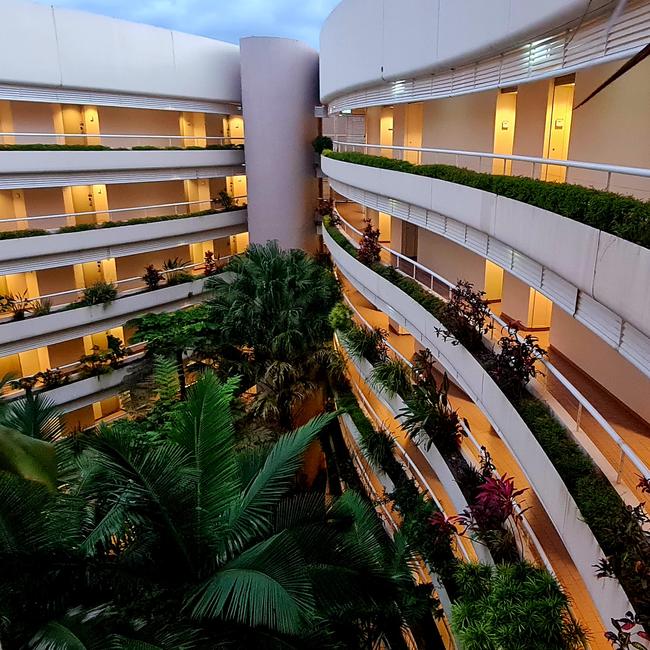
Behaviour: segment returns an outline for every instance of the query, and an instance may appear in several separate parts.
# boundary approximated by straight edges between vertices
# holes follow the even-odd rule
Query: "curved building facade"
[[[562,426],[559,436],[590,460],[591,470],[606,479],[605,493],[634,508],[645,499],[638,480],[649,475],[650,297],[647,292],[650,242],[643,233],[650,194],[650,59],[643,57],[650,41],[649,2],[476,2],[343,0],[334,10],[321,30],[321,102],[327,107],[325,124],[334,141],[334,151],[325,153],[321,165],[335,203],[336,218],[323,234],[355,318],[362,327],[383,327],[392,357],[408,365],[414,352],[428,348],[452,383],[450,400],[469,425],[460,449],[476,469],[487,450],[499,476],[509,475],[527,491],[524,533],[536,562],[548,567],[572,598],[574,615],[592,632],[590,647],[610,647],[604,634],[625,611],[642,612],[632,580],[597,577],[594,567],[613,551],[589,512],[591,505],[576,483],[586,472],[564,466],[542,420],[531,418],[470,352],[439,335],[446,327],[414,298],[422,288],[442,305],[453,297],[459,281],[469,282],[489,305],[491,322],[483,346],[498,351],[501,336],[535,337],[540,347],[539,375],[528,384],[528,396]],[[350,367],[353,389],[366,413],[378,427],[390,426],[396,440],[406,446],[398,408],[373,383],[371,373]],[[368,220],[380,231],[381,262],[412,282],[402,286],[354,260]],[[421,449],[412,456],[425,484],[452,519],[459,510],[452,497],[456,490]],[[645,648],[642,630],[638,626],[631,636]],[[424,480],[431,470],[436,480]]]
[[[74,430],[123,415],[129,363],[143,358],[145,345],[131,345],[134,318],[147,313],[183,309],[206,298],[206,260],[224,261],[245,251],[248,244],[278,240],[281,246],[330,255],[355,324],[384,332],[387,355],[407,368],[426,349],[462,432],[453,463],[444,449],[408,435],[403,420],[404,398],[377,386],[371,361],[354,358],[337,332],[335,336],[360,411],[376,430],[391,436],[397,463],[448,523],[471,508],[473,496],[456,471],[515,485],[525,496],[504,520],[518,558],[548,571],[570,597],[570,617],[589,633],[582,648],[609,648],[606,632],[627,615],[630,641],[648,648],[650,609],[639,590],[648,580],[647,534],[637,526],[641,541],[629,554],[623,525],[641,508],[650,484],[650,78],[650,0],[574,0],[342,0],[322,26],[320,54],[297,40],[255,37],[243,39],[240,45],[58,8],[4,0],[0,14],[0,372],[24,379],[4,399],[45,388]],[[346,412],[339,421],[356,470],[391,534],[400,526],[391,476],[365,456],[359,427]],[[537,345],[525,392],[514,395],[489,365],[506,340],[513,346]],[[465,286],[482,305],[484,324],[473,347],[452,331],[444,314]],[[437,623],[446,648],[461,648],[450,624],[455,595],[449,584],[423,561],[421,577],[433,584],[444,614]],[[452,535],[455,561],[498,563],[494,548],[457,527]],[[123,345],[123,366],[108,376],[87,376],[88,357]],[[356,254],[368,226],[378,229],[381,252],[375,265],[361,264]],[[333,149],[315,157],[311,143],[318,134],[332,137]],[[329,199],[332,216],[316,226]]]

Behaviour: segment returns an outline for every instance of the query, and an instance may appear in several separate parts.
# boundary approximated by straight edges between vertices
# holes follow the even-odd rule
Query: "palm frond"
[[[0,425],[18,432],[30,437],[47,441],[53,441],[61,437],[66,430],[63,422],[62,413],[52,400],[39,394],[31,395],[11,402],[4,411],[0,411]]]
[[[52,444],[0,426],[0,469],[24,478],[42,483],[52,489],[56,488],[57,466],[55,449]]]
[[[210,619],[221,618],[252,627],[262,626],[286,634],[298,634],[305,629],[314,612],[314,603],[310,581],[299,550],[288,534],[283,531],[252,547],[227,564],[195,593],[188,603],[192,616],[201,619],[206,618]]]
[[[170,404],[174,402],[179,394],[180,388],[177,365],[175,361],[168,357],[159,355],[155,355],[153,365],[153,377],[155,389],[161,402],[165,404]]]
[[[231,405],[238,383],[238,379],[232,379],[222,385],[212,371],[206,371],[190,391],[187,400],[180,406],[178,421],[172,433],[173,438],[188,454],[196,475],[194,513],[196,520],[195,533],[211,547],[215,544],[221,530],[223,515],[239,494],[240,488],[238,468],[234,451],[234,428]]]
[[[117,423],[109,427],[100,427],[79,460],[81,480],[77,493],[96,504],[97,517],[93,528],[89,532],[83,547],[89,552],[97,545],[105,549],[111,548],[116,540],[124,540],[133,527],[137,527],[145,522],[159,532],[165,546],[174,548],[180,555],[180,559],[188,565],[192,564],[183,529],[185,518],[180,515],[192,509],[191,491],[196,478],[186,450],[175,442],[162,439],[154,442],[143,436],[135,436],[130,428]]]
[[[272,512],[290,487],[301,464],[304,454],[309,446],[318,436],[321,430],[327,426],[334,418],[334,414],[316,416],[310,422],[294,431],[283,436],[273,447],[268,455],[262,468],[243,491],[230,511],[229,524],[229,533],[227,543],[231,550],[241,546],[256,536],[268,531],[271,525]]]

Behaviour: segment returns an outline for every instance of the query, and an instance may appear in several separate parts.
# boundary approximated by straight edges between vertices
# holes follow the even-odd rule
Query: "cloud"
[[[318,37],[322,23],[339,0],[37,0],[43,3],[83,10],[138,22],[150,24],[236,43],[244,36],[281,36],[305,41],[313,47],[318,49]]]

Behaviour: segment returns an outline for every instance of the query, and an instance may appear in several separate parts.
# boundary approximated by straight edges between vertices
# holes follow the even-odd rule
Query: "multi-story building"
[[[277,239],[283,246],[330,253],[357,323],[385,330],[392,355],[408,363],[414,352],[428,348],[451,381],[449,400],[468,425],[461,447],[466,463],[477,467],[488,451],[496,474],[510,476],[525,492],[525,510],[512,519],[522,557],[550,570],[571,597],[573,615],[591,632],[590,648],[610,647],[604,636],[611,623],[639,606],[633,580],[598,577],[595,567],[612,552],[589,510],[589,480],[595,480],[614,500],[636,508],[645,498],[638,480],[650,478],[650,209],[650,59],[640,55],[650,42],[650,1],[550,0],[543,4],[508,0],[343,0],[323,24],[318,97],[318,54],[296,40],[244,38],[240,46],[87,14],[6,0],[0,8],[0,293],[6,297],[0,330],[0,371],[27,378],[59,367],[75,381],[48,391],[75,428],[121,413],[120,388],[127,366],[107,376],[82,378],[80,358],[131,338],[130,320],[147,312],[179,309],[202,300],[206,255],[222,260],[244,251],[248,243]],[[318,238],[313,209],[325,177],[340,231],[357,247],[365,219],[380,229],[381,260],[440,300],[448,302],[459,279],[484,294],[491,312],[484,343],[492,347],[513,324],[521,335],[534,334],[543,350],[528,392],[547,406],[567,440],[554,440],[521,413],[474,354],[439,332],[445,327],[411,295],[356,259],[326,228]],[[369,366],[349,360],[350,382],[367,416],[396,439],[399,459],[447,517],[466,511],[468,502],[441,454],[409,438],[399,424],[400,403],[369,381]],[[315,115],[325,117],[322,130],[332,136],[335,151],[315,163],[310,143],[320,130]],[[485,546],[463,537],[456,546],[460,557],[491,562]],[[562,449],[572,448],[585,460],[573,471],[562,462]],[[146,290],[146,268],[163,271],[158,289]],[[350,434],[350,448],[365,472],[373,473]],[[441,584],[436,583],[446,615],[450,604]],[[455,642],[443,619],[441,630],[451,648]],[[632,571],[641,582],[647,569],[637,563]],[[127,353],[137,360],[143,348],[133,347]],[[381,476],[369,477],[381,495]]]
[[[612,491],[632,507],[646,499],[636,484],[649,474],[650,396],[649,243],[636,229],[647,216],[650,193],[650,58],[645,58],[580,106],[601,84],[638,55],[650,42],[650,5],[646,2],[498,2],[419,0],[413,2],[345,0],[334,9],[321,31],[320,95],[331,119],[336,151],[369,155],[323,157],[322,168],[336,199],[343,231],[355,243],[368,216],[379,229],[383,260],[446,300],[459,279],[471,282],[488,299],[496,327],[487,337],[499,338],[506,324],[516,324],[521,335],[535,335],[546,352],[538,378],[527,386],[564,426],[568,436],[605,476]],[[361,321],[384,328],[396,356],[408,360],[415,350],[429,348],[452,381],[451,401],[470,426],[462,451],[477,466],[483,446],[489,451],[498,473],[514,477],[516,485],[527,489],[522,552],[553,572],[572,598],[574,613],[593,632],[591,647],[609,647],[602,632],[632,607],[636,594],[614,579],[597,578],[595,566],[606,554],[602,533],[582,511],[587,506],[578,471],[566,473],[550,444],[515,408],[472,354],[435,334],[441,324],[415,300],[354,259],[326,232],[324,237],[344,284],[346,296]],[[408,439],[396,419],[397,408],[369,382],[363,366],[352,370],[357,393],[378,425],[388,426],[403,446],[402,461],[413,464],[448,516],[468,507],[445,463]],[[567,183],[638,198],[630,204],[626,229],[610,203],[595,217],[604,194],[565,193]],[[501,180],[505,176],[521,176],[555,184]],[[357,122],[365,119],[365,143],[359,143]],[[453,173],[457,167],[486,175]]]

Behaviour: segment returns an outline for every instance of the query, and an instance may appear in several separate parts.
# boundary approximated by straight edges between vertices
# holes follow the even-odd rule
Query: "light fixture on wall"
[[[554,128],[559,130],[563,129],[564,125],[564,119],[556,119],[554,124]]]
[[[501,129],[504,130],[508,130],[510,125],[509,121],[505,120],[501,122]]]

